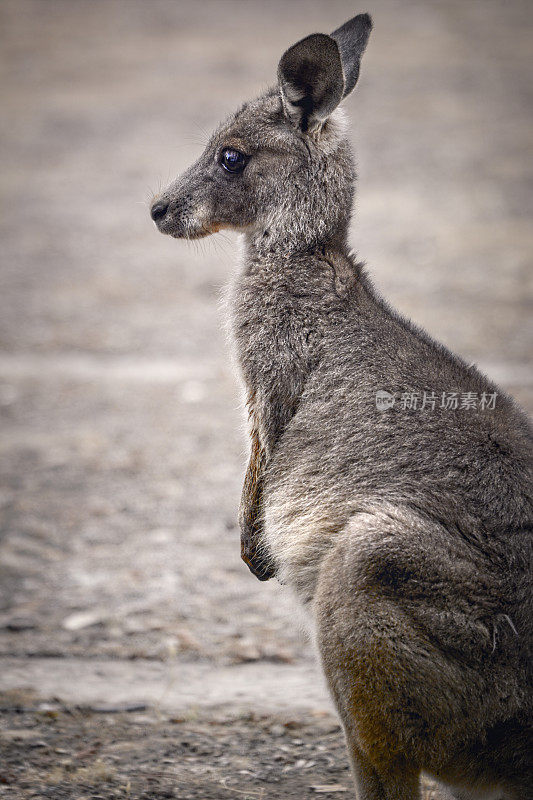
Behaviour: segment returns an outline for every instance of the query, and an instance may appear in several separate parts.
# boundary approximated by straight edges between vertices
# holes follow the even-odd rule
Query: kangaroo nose
[[[163,201],[158,201],[152,205],[150,212],[152,220],[155,222],[163,217],[166,213],[168,209],[168,203]]]

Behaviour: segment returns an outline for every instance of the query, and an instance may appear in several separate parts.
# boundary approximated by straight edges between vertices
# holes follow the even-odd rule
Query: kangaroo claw
[[[275,576],[275,570],[272,564],[267,561],[264,557],[256,552],[242,536],[241,539],[241,558],[246,564],[250,570],[259,581],[267,581]]]

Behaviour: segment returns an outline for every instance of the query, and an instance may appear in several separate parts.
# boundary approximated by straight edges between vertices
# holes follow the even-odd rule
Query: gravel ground
[[[158,235],[147,217],[150,193],[190,163],[219,119],[269,84],[283,48],[308,32],[332,29],[360,9],[372,12],[375,26],[356,93],[347,102],[359,164],[359,190],[351,240],[389,300],[460,354],[479,364],[532,411],[531,346],[531,197],[533,170],[530,58],[533,41],[533,15],[530,2],[372,0],[359,9],[347,0],[273,0],[269,2],[157,0],[4,0],[0,6],[1,63],[3,88],[0,325],[0,688],[7,692],[0,715],[1,797],[203,797],[313,797],[312,785],[349,785],[340,734],[320,727],[334,722],[317,698],[297,713],[299,746],[265,714],[257,718],[252,687],[237,718],[232,702],[210,711],[197,680],[199,718],[191,719],[191,701],[183,702],[183,721],[172,722],[165,701],[142,712],[103,714],[76,709],[76,671],[58,683],[71,706],[52,700],[52,685],[31,664],[83,663],[84,676],[107,662],[120,672],[125,687],[136,685],[136,664],[148,662],[184,669],[182,682],[196,665],[214,683],[224,670],[262,664],[260,697],[287,669],[306,670],[314,657],[289,599],[275,582],[260,585],[240,562],[235,518],[246,454],[239,394],[226,352],[220,295],[235,262],[236,237],[220,235],[194,248]],[[114,704],[117,682],[100,682],[100,702]],[[295,684],[288,681],[284,701],[289,717],[297,701]],[[19,685],[31,699],[15,703],[10,693]]]
[[[0,796],[8,798],[92,798],[125,798],[199,800],[215,798],[271,798],[300,797],[302,790],[326,799],[347,793],[350,782],[347,760],[338,724],[332,716],[259,715],[252,712],[239,716],[219,712],[200,717],[194,714],[169,716],[138,706],[129,711],[116,708],[112,710],[65,705],[56,701],[44,702],[20,693],[6,696],[4,703],[11,702],[11,707],[4,711],[3,756],[0,772]],[[27,751],[24,764],[20,761],[21,746]]]
[[[257,800],[310,797],[329,799],[350,796],[351,780],[344,743],[337,720],[328,713],[306,713],[263,714],[251,711],[238,715],[218,710],[205,716],[193,713],[169,715],[140,706],[125,708],[70,706],[56,700],[44,702],[27,693],[17,692],[4,697],[3,761],[0,770],[0,796],[15,800],[21,797],[57,800],[118,800],[122,798],[157,800],[176,798],[184,800]],[[429,781],[424,781],[424,800],[438,800],[437,788]],[[26,753],[23,765],[20,759],[21,747]]]

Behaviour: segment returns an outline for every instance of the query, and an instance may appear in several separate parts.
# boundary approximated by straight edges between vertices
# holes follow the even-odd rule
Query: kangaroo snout
[[[166,215],[169,205],[167,202],[159,200],[153,203],[151,207],[150,214],[153,221],[157,223],[161,219]]]
[[[159,231],[175,238],[191,240],[201,238],[217,231],[221,227],[214,215],[211,202],[207,192],[208,185],[203,187],[202,182],[191,180],[190,174],[186,173],[169,186],[153,200],[150,209],[150,215]]]
[[[186,198],[168,196],[167,191],[161,196],[157,197],[152,203],[150,210],[150,215],[160,233],[169,235],[175,238],[197,238],[198,235],[189,203]]]

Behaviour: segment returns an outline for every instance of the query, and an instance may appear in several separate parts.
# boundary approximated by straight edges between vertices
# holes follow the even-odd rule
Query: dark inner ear
[[[278,77],[284,108],[290,119],[305,132],[316,127],[330,115],[342,98],[344,89],[344,80],[339,48],[332,38],[324,34],[312,34],[289,48],[281,58],[278,69]]]

